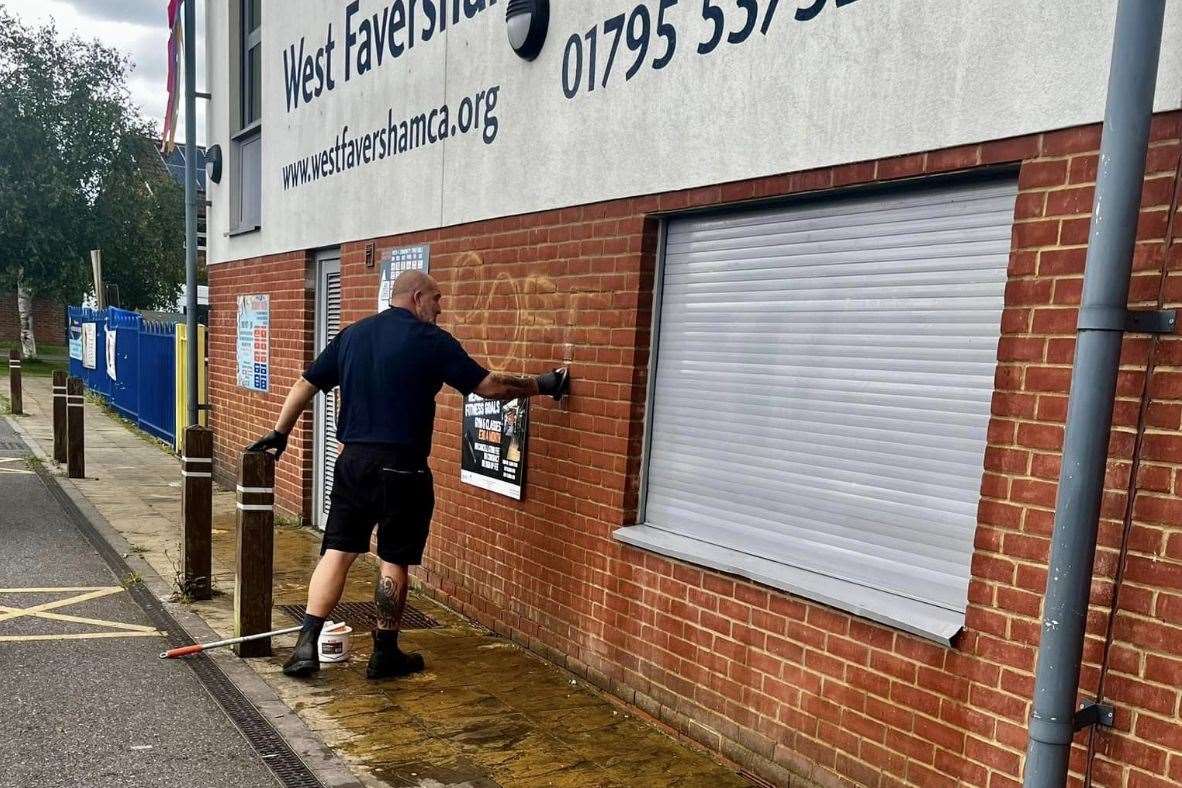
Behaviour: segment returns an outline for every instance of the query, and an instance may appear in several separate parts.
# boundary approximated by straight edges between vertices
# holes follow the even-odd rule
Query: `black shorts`
[[[363,444],[347,445],[336,460],[330,502],[330,510],[320,554],[329,549],[352,553],[368,552],[373,526],[378,525],[378,555],[384,561],[404,565],[417,565],[421,563],[434,506],[433,478],[425,460],[408,460],[404,454],[390,448]]]

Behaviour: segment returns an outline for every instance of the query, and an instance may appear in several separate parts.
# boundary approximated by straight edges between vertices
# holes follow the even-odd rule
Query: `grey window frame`
[[[728,550],[686,550],[681,544],[654,538],[647,516],[653,439],[653,418],[656,395],[657,369],[660,362],[660,344],[669,221],[691,216],[723,213],[733,210],[750,210],[808,203],[818,198],[823,199],[899,193],[917,186],[970,184],[1004,178],[1017,179],[1017,169],[1012,164],[980,168],[957,174],[912,178],[890,183],[875,183],[792,196],[748,201],[738,205],[711,206],[659,215],[657,252],[655,256],[644,427],[639,471],[636,521],[612,532],[615,539],[636,548],[749,579],[766,586],[840,609],[950,647],[960,630],[949,630],[943,621],[915,618],[913,613],[897,617],[852,605],[844,596],[830,596],[813,588],[801,588],[777,571],[766,573],[748,563],[731,561]]]
[[[231,227],[227,234],[231,237],[260,230],[262,209],[261,162],[262,129],[261,108],[261,97],[256,95],[250,71],[251,53],[253,49],[261,58],[262,3],[258,2],[260,18],[254,19],[251,13],[252,0],[239,0],[238,11],[235,60],[238,94],[236,123],[237,131],[230,136],[232,189],[231,194]],[[247,166],[245,151],[251,145],[258,145],[257,155],[253,160],[256,166]],[[247,193],[256,195],[257,204],[245,205]],[[254,117],[253,108],[255,99],[259,100],[259,117]],[[259,59],[260,87],[262,65]]]
[[[233,165],[233,178],[235,185],[232,195],[231,215],[232,225],[229,235],[234,236],[259,230],[261,226],[261,124],[256,123],[232,136],[231,141],[234,150]],[[258,195],[258,205],[253,212],[258,218],[252,221],[244,217],[249,217],[248,207],[244,203],[244,198],[247,191],[248,177],[255,187],[254,193]],[[259,144],[258,169],[252,169],[248,172],[244,150],[252,144]]]
[[[261,58],[261,20],[252,18],[250,12],[252,0],[240,0],[240,22],[241,33],[239,41],[239,94],[240,98],[239,117],[239,129],[245,129],[261,121],[261,97],[256,95],[251,77],[250,65],[251,61],[251,52],[257,49]],[[252,113],[255,99],[259,100],[259,113],[257,117]],[[258,63],[260,74],[260,89],[261,91],[261,59]],[[261,1],[259,7],[261,17]]]

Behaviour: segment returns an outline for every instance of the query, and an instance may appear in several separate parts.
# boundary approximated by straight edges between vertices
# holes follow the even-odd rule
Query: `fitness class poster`
[[[525,479],[528,437],[528,397],[502,402],[483,399],[473,394],[465,400],[461,434],[461,481],[518,500],[522,500]]]

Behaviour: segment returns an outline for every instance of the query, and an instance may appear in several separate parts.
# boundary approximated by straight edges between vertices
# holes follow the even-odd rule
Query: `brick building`
[[[33,300],[33,325],[34,335],[38,343],[61,346],[66,344],[65,333],[66,313],[64,304],[50,300],[36,297]],[[9,293],[0,294],[0,342],[9,343],[20,343],[20,323],[17,302],[17,295],[15,290]]]
[[[423,256],[445,292],[443,324],[489,367],[533,374],[569,359],[577,383],[565,406],[534,402],[522,501],[461,482],[461,397],[440,395],[433,457],[438,503],[420,585],[427,592],[776,784],[1015,786],[1021,779],[1078,306],[1096,176],[1112,10],[1107,3],[1041,3],[1003,24],[971,1],[947,3],[945,18],[864,2],[811,6],[761,25],[727,9],[723,36],[710,14],[660,2],[642,13],[615,1],[552,9],[548,40],[536,62],[517,60],[501,29],[501,4],[420,2],[417,22],[400,2],[325,11],[307,1],[305,12],[274,19],[255,4],[209,12],[210,141],[225,150],[228,175],[210,186],[210,384],[218,477],[229,483],[240,448],[271,426],[287,388],[336,329],[375,312],[382,265],[404,249]],[[1079,695],[1115,704],[1116,726],[1078,734],[1072,779],[1098,785],[1164,786],[1182,783],[1182,341],[1129,334],[1122,359]],[[1170,8],[1142,198],[1130,306],[1182,306],[1182,110],[1182,19]],[[331,401],[302,418],[276,475],[280,508],[312,525],[321,523],[335,446]],[[264,377],[242,375],[244,296],[266,296]],[[635,83],[588,53],[624,10]],[[384,60],[360,60],[381,23]],[[867,62],[851,63],[832,42],[856,41]],[[636,59],[638,29],[665,34]],[[446,95],[426,86],[435,72],[448,76]]]

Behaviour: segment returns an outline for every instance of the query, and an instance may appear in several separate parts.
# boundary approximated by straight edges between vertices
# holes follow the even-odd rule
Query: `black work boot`
[[[367,678],[373,680],[405,676],[423,670],[425,666],[424,658],[418,653],[408,654],[400,650],[397,644],[397,632],[375,630],[373,633],[374,649],[368,664],[366,674]]]
[[[319,633],[318,629],[302,629],[297,643],[291,655],[283,667],[283,673],[288,676],[295,677],[306,677],[318,671],[320,666],[318,656],[318,643]]]

